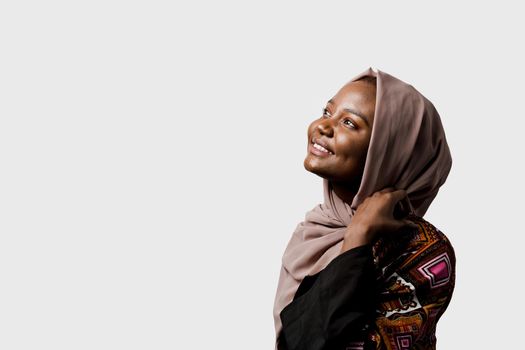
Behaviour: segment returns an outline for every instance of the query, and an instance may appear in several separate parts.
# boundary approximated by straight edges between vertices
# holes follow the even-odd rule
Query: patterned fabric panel
[[[379,350],[436,349],[435,331],[437,322],[446,309],[451,299],[455,283],[455,256],[453,248],[445,234],[422,218],[411,214],[409,219],[418,224],[419,229],[410,229],[403,233],[382,237],[373,246],[374,261],[377,271],[379,289],[375,323],[369,329],[367,340],[360,344],[349,344],[345,349],[374,349]]]

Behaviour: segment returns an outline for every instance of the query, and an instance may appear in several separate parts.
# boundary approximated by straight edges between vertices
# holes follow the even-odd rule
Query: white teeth
[[[314,147],[319,150],[327,153],[332,153],[326,149],[325,148],[321,146],[316,143],[314,143]]]

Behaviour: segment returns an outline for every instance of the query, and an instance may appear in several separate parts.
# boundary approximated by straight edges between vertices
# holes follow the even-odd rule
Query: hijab
[[[306,275],[313,275],[325,268],[331,260],[340,254],[346,229],[359,205],[375,192],[389,186],[406,190],[412,210],[416,215],[422,217],[437,194],[440,187],[445,181],[451,168],[452,160],[439,114],[431,102],[420,93],[411,85],[382,71],[370,68],[352,78],[348,83],[367,76],[376,77],[376,106],[370,141],[360,186],[350,205],[345,202],[334,193],[329,180],[323,179],[324,201],[305,214],[305,219],[297,225],[284,251],[273,311],[276,335],[276,347],[282,324],[279,316],[282,309],[292,301],[299,285]]]

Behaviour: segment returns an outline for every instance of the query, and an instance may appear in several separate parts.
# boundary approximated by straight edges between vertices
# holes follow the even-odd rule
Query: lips
[[[333,150],[332,149],[328,144],[328,143],[322,140],[317,138],[313,138],[312,141],[312,143],[315,143],[321,146],[333,154],[334,154]]]

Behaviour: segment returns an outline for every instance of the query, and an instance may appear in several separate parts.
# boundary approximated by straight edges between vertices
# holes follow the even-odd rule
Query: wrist
[[[343,245],[341,250],[341,254],[342,253],[353,248],[354,248],[368,244],[370,244],[373,239],[373,234],[371,230],[367,227],[362,225],[349,225],[345,234],[344,239]]]
[[[357,237],[351,236],[353,237],[346,237],[344,241],[341,249],[341,253],[343,253],[351,249],[359,247],[365,245],[369,243],[369,241],[361,237]]]

